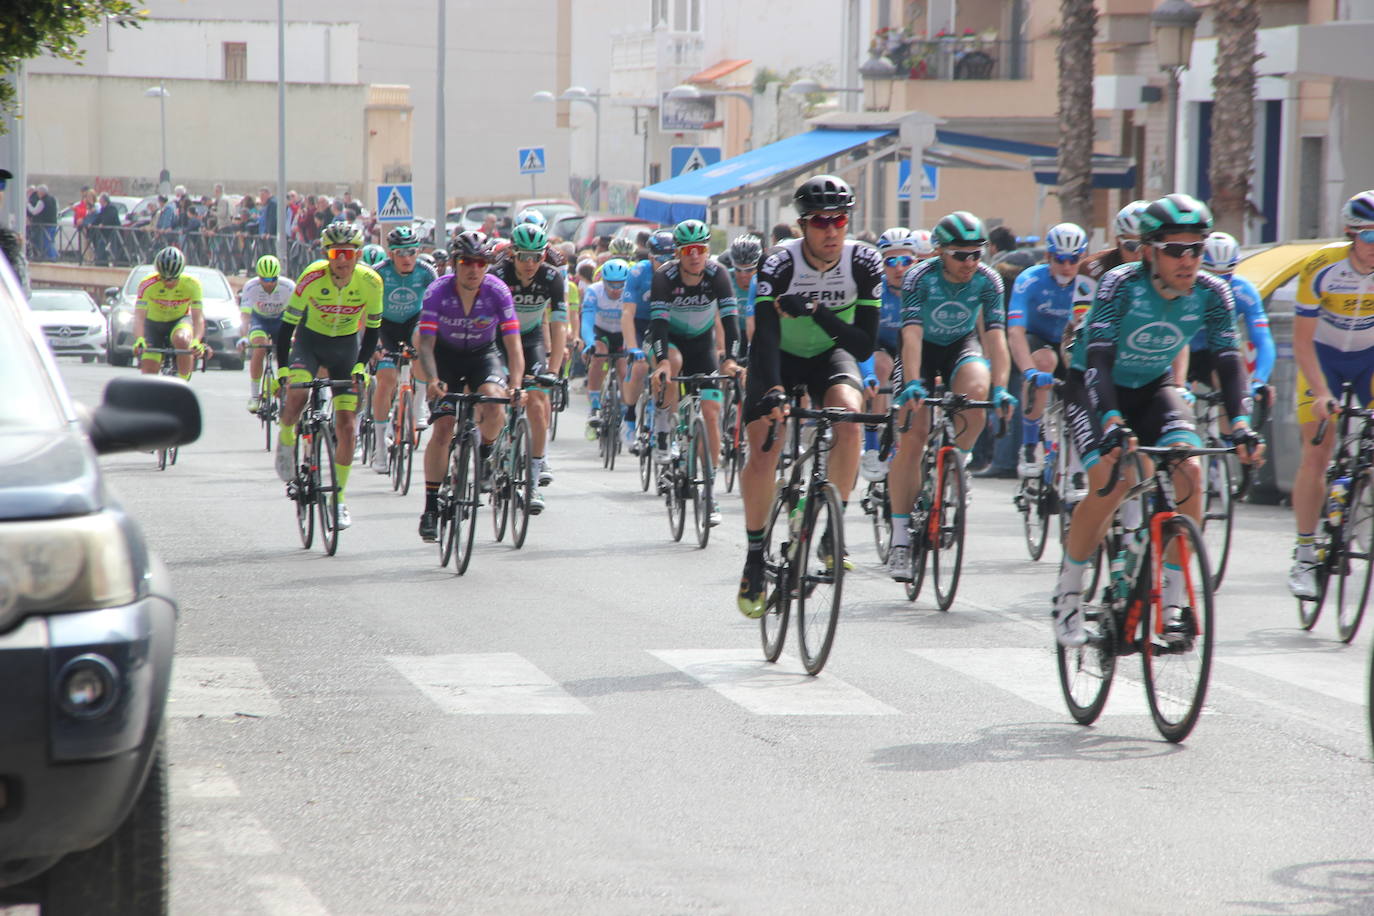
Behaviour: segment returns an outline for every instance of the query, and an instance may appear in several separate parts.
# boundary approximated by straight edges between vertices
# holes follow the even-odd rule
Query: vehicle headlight
[[[120,310],[115,312],[115,324],[122,326],[132,324],[133,316],[132,311]]]
[[[124,535],[115,518],[106,512],[87,516],[52,520],[0,523],[0,630],[24,614],[42,611],[75,611],[127,604],[134,600],[136,592],[132,563]]]

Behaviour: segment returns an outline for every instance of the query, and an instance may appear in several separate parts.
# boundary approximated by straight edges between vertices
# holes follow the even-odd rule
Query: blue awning
[[[869,142],[896,133],[890,130],[840,130],[823,128],[809,131],[724,160],[714,165],[645,187],[640,191],[635,212],[637,217],[662,224],[670,224],[686,219],[706,219],[709,202],[713,198],[832,157]]]

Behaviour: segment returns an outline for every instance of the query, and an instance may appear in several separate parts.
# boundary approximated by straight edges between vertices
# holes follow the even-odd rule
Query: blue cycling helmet
[[[630,275],[630,265],[622,259],[614,258],[605,262],[601,269],[601,278],[603,282],[620,283],[627,281]]]
[[[649,252],[653,256],[672,256],[676,250],[676,243],[672,229],[659,229],[652,234],[648,243]]]

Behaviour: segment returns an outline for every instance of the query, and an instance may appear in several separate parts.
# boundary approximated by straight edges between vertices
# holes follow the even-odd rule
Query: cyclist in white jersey
[[[281,266],[278,258],[265,254],[256,261],[255,270],[256,276],[248,281],[240,291],[241,334],[238,344],[239,351],[256,344],[249,357],[250,395],[247,407],[250,412],[256,412],[261,406],[259,392],[264,360],[265,347],[270,346],[281,323],[281,317],[295,288],[295,283],[292,279],[280,276]]]

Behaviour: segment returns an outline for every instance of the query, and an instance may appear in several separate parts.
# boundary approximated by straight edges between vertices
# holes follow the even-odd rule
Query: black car
[[[40,330],[5,260],[0,257],[0,374],[7,396],[0,400],[0,904],[38,902],[44,914],[158,914],[167,908],[167,780],[162,731],[171,672],[177,609],[166,570],[148,551],[142,532],[105,487],[96,455],[188,443],[200,436],[201,412],[192,388],[173,378],[134,376],[112,381],[94,411],[71,402]]]

